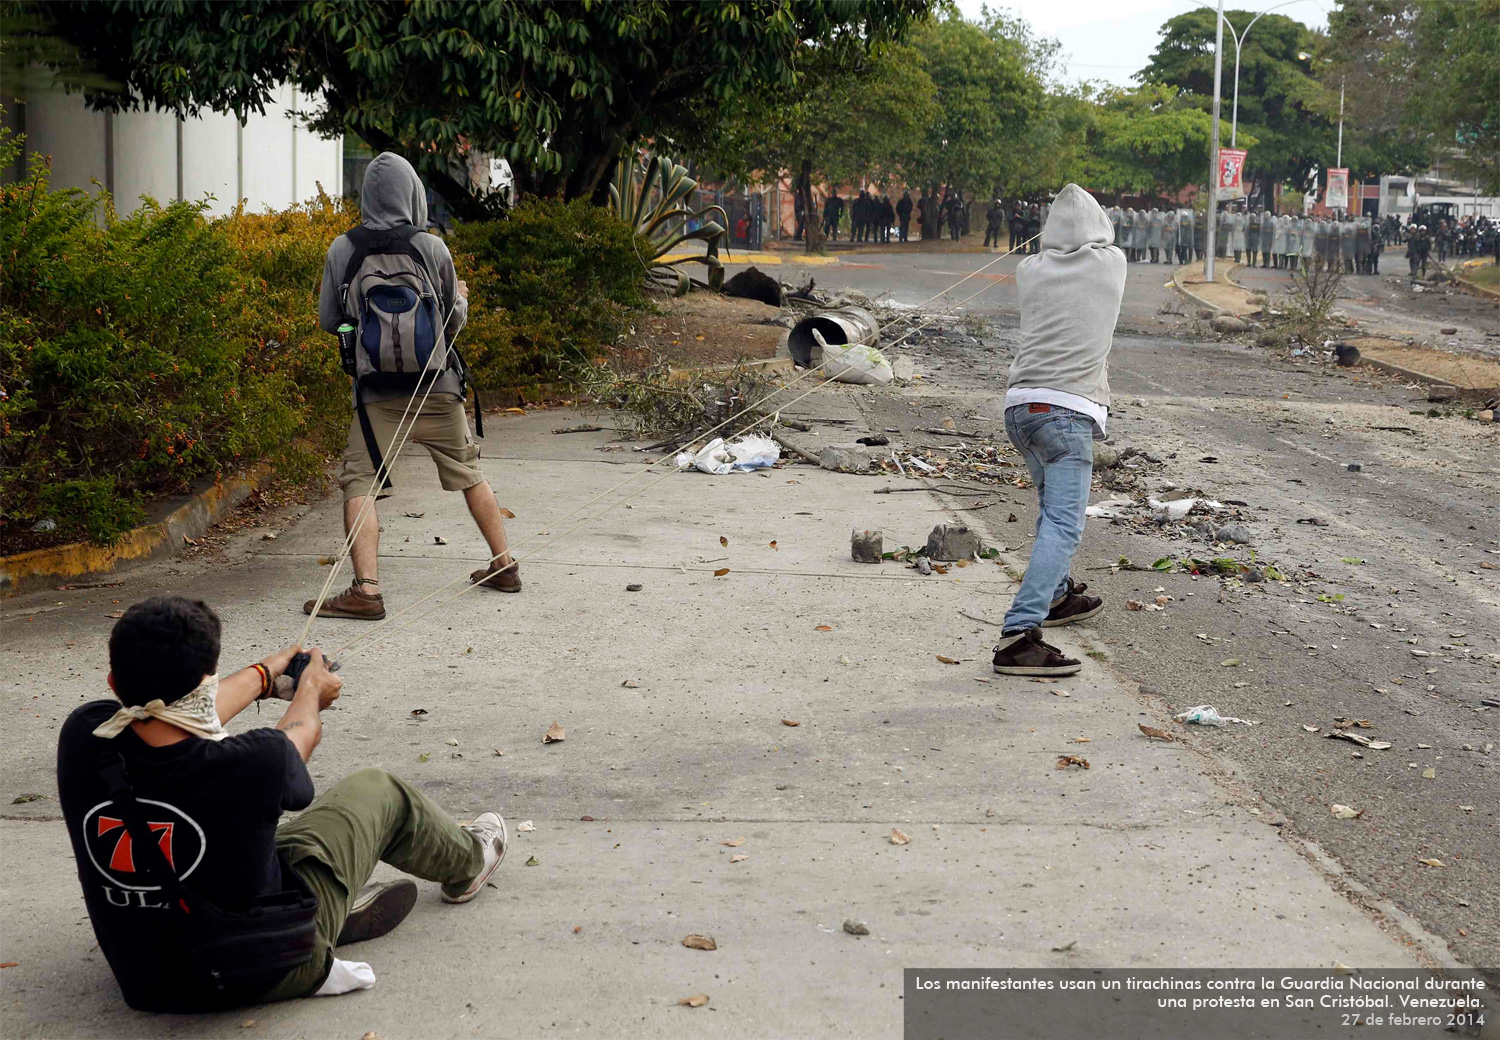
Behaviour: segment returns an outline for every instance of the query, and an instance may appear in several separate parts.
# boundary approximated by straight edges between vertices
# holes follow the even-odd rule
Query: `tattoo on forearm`
[[[295,720],[283,724],[279,727],[284,731],[288,731],[292,729],[306,725],[305,720]]]

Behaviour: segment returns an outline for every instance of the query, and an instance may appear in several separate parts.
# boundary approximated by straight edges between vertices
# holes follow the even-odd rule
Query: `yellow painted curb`
[[[81,542],[28,551],[0,559],[0,596],[9,596],[61,581],[114,572],[118,564],[145,560],[174,551],[184,539],[199,537],[248,496],[271,474],[271,466],[258,463],[243,475],[229,478],[197,494],[162,520],[130,530],[114,545],[102,546]]]

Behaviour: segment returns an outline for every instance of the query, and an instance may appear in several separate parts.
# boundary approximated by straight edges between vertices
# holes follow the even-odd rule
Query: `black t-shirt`
[[[179,878],[193,890],[226,911],[242,911],[256,898],[293,887],[284,881],[273,841],[281,812],[306,808],[315,795],[311,778],[293,743],[278,729],[258,728],[217,741],[194,737],[161,748],[148,745],[129,729],[109,741],[91,733],[118,710],[119,703],[108,699],[82,705],[71,714],[60,734],[57,769],[60,798],[89,915],[101,948],[129,1005],[140,1010],[171,1010],[183,1004],[183,982],[179,935],[164,917],[167,901],[148,878],[100,773],[101,756],[118,749],[148,825]]]

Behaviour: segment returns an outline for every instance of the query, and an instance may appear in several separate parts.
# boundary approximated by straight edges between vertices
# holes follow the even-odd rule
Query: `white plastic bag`
[[[1221,726],[1231,723],[1254,725],[1259,723],[1239,718],[1220,715],[1216,708],[1210,705],[1198,705],[1174,716],[1177,721],[1187,723],[1193,723],[1209,726]]]
[[[691,467],[712,475],[723,475],[737,471],[747,471],[774,466],[780,457],[780,447],[773,438],[763,435],[752,435],[728,445],[722,438],[716,438],[696,453],[688,452],[679,453],[674,459],[680,471]]]
[[[836,381],[866,385],[887,385],[893,380],[894,374],[890,363],[876,347],[860,344],[845,346],[828,344],[815,328],[812,334],[822,349],[822,370],[827,377]]]

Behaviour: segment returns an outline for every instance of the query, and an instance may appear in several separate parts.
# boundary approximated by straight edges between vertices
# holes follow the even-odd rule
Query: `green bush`
[[[45,517],[57,520],[57,536],[108,542],[142,519],[145,496],[182,491],[196,479],[220,475],[256,458],[288,456],[304,417],[288,373],[268,364],[251,333],[240,257],[198,204],[145,205],[130,219],[117,219],[107,197],[76,190],[49,192],[47,163],[38,156],[24,182],[0,189],[0,352],[0,535]]]
[[[286,211],[208,219],[201,204],[147,202],[133,217],[119,219],[106,193],[48,189],[48,166],[38,157],[25,180],[0,191],[0,552],[29,546],[38,539],[18,537],[38,520],[55,519],[58,528],[46,539],[109,542],[144,519],[144,502],[266,459],[292,480],[314,477],[346,439],[350,418],[348,378],[338,368],[336,342],[317,325],[317,294],[330,241],[360,220],[356,205],[324,196]],[[528,199],[505,220],[464,226],[449,239],[460,276],[470,284],[469,324],[459,342],[482,389],[524,388],[555,381],[575,360],[600,354],[643,301],[643,268],[633,231],[607,210],[580,203]],[[0,167],[15,162],[16,144],[0,136]]]
[[[644,307],[644,249],[633,229],[609,210],[586,202],[523,198],[503,220],[460,224],[448,238],[461,277],[467,278],[470,289],[469,326],[459,342],[481,388],[520,387],[557,381],[571,363],[595,356],[615,340],[630,318],[630,312]]]

